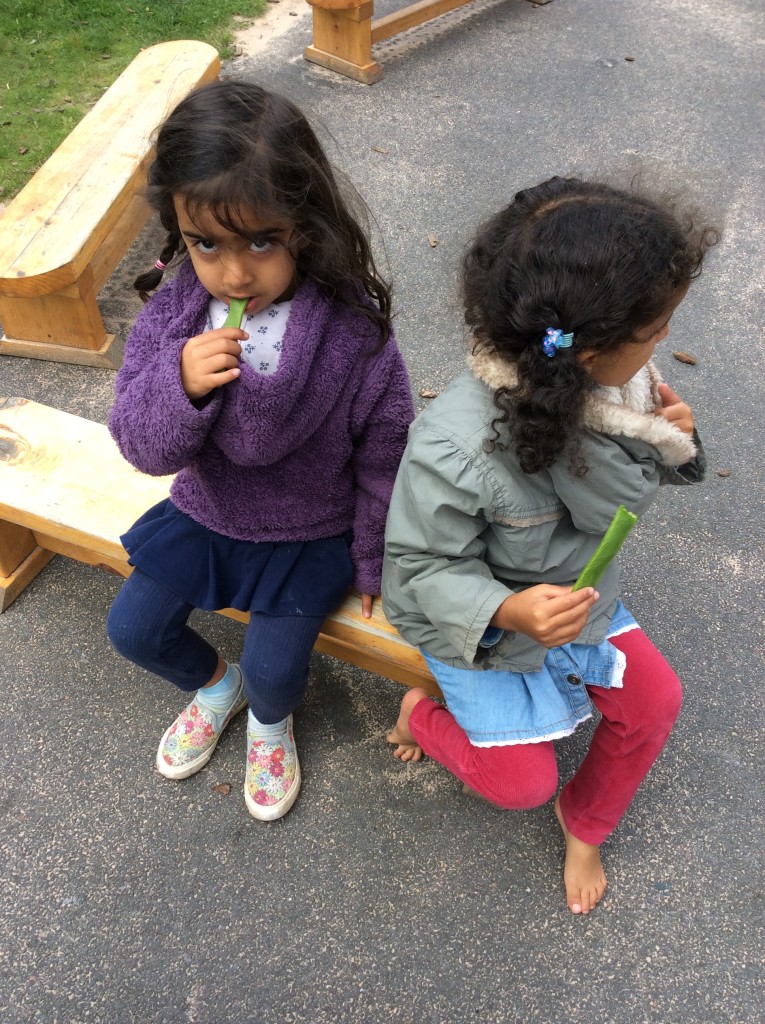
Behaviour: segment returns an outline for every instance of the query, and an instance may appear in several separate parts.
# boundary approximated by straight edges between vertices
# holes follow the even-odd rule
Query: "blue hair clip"
[[[548,327],[543,338],[542,343],[543,351],[548,358],[553,358],[555,354],[556,350],[571,347],[573,343],[573,332],[565,334],[559,329],[555,329]]]

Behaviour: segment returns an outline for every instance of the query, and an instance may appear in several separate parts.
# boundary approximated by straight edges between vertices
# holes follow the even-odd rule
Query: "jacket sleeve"
[[[190,463],[205,443],[222,401],[219,389],[207,403],[193,404],[183,390],[180,371],[181,352],[189,336],[187,328],[188,316],[179,315],[177,311],[184,301],[189,282],[188,276],[180,274],[156,294],[141,312],[126,342],[124,363],[115,380],[115,401],[109,417],[109,429],[124,457],[141,472],[157,476],[175,473]]]
[[[583,434],[581,453],[588,469],[584,477],[572,476],[567,458],[560,459],[549,470],[556,492],[568,510],[575,527],[582,532],[597,535],[604,535],[619,504],[640,517],[647,509],[657,493],[660,480],[658,450],[645,441],[625,436],[608,436],[588,431]]]
[[[693,438],[697,451],[694,458],[679,466],[669,466],[663,465],[659,466],[660,484],[685,485],[702,482],[706,477],[707,460],[701,439],[698,433],[694,428]]]
[[[431,431],[418,431],[415,425],[394,487],[386,534],[386,565],[383,596],[406,618],[408,613],[424,614],[443,639],[470,664],[493,614],[512,592],[494,578],[484,559],[485,545],[482,536],[493,517],[494,498],[489,480],[455,442]],[[386,612],[395,626],[398,615],[386,605]]]
[[[352,466],[355,488],[354,536],[351,551],[355,572],[354,585],[361,593],[380,594],[385,525],[391,494],[399,463],[406,445],[408,427],[415,415],[409,378],[404,361],[392,338],[375,360],[375,372],[367,376],[351,411],[351,426],[353,437]]]

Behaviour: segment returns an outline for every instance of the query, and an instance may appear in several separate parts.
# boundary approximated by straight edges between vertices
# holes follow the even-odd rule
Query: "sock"
[[[281,736],[286,731],[287,727],[288,717],[276,723],[267,725],[259,722],[250,710],[248,713],[248,731],[253,732],[257,740],[265,740]]]
[[[221,680],[213,686],[200,689],[197,693],[197,700],[212,711],[219,713],[229,709],[238,691],[240,682],[240,675],[235,666],[227,663],[227,670]]]

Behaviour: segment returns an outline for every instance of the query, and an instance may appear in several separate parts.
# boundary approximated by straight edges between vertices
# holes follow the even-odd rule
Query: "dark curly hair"
[[[172,198],[182,196],[190,213],[205,208],[224,228],[241,234],[243,214],[280,217],[294,225],[296,269],[299,277],[313,279],[325,289],[330,299],[362,311],[376,327],[383,346],[390,336],[391,290],[376,269],[368,238],[366,206],[347,182],[342,188],[316,136],[302,112],[287,99],[253,84],[223,79],[194,90],[170,114],[156,132],[156,156],[149,170],[146,196],[168,234],[158,260],[164,264],[185,253]],[[144,298],[161,283],[162,269],[155,268],[135,279],[134,286]]]
[[[511,204],[480,227],[463,261],[463,294],[465,318],[474,335],[474,350],[487,349],[513,365],[517,372],[517,386],[497,389],[494,398],[500,414],[493,422],[494,437],[486,441],[487,449],[503,445],[501,427],[507,424],[522,471],[531,473],[550,467],[567,449],[573,473],[586,473],[578,442],[586,397],[595,384],[576,356],[583,350],[611,351],[633,339],[637,331],[657,319],[681,290],[700,274],[706,251],[719,240],[715,228],[699,224],[694,214],[676,212],[675,205],[600,183],[556,177],[516,194]],[[552,360],[544,354],[541,341],[548,326],[575,334],[572,348],[558,350]]]

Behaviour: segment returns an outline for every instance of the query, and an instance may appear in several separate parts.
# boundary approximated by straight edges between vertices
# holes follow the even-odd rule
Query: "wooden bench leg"
[[[0,354],[110,368],[119,368],[122,358],[121,344],[114,346],[115,336],[107,334],[96,301],[96,290],[92,268],[88,267],[78,282],[52,293],[26,297],[0,297],[0,322],[3,326],[4,335],[0,342]]]
[[[379,64],[373,60],[371,51],[372,41],[371,27],[374,8],[372,0],[307,0],[313,6],[313,45],[306,48],[303,55],[305,59],[351,78],[364,84],[371,84],[382,78],[382,70]]]
[[[38,546],[31,531],[23,527],[0,521],[0,614],[6,609],[54,556],[53,552],[48,551]]]

